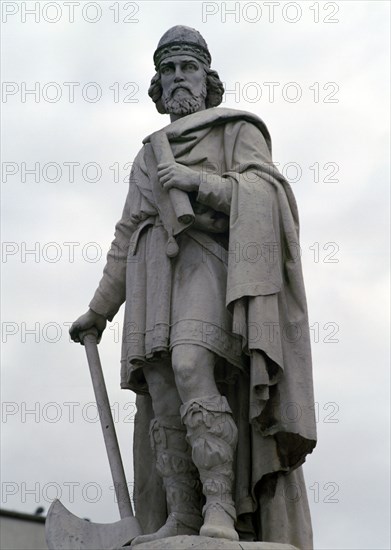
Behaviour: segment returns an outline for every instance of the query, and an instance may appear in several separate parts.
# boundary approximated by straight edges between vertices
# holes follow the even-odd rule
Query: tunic
[[[130,177],[129,190],[122,217],[118,223],[103,277],[89,307],[111,320],[126,299],[121,366],[121,386],[138,392],[134,450],[136,512],[146,532],[155,531],[166,519],[165,501],[160,482],[155,473],[147,435],[152,411],[143,372],[150,362],[169,362],[169,351],[175,344],[185,342],[205,346],[217,356],[216,377],[219,388],[229,401],[239,432],[239,442],[236,455],[235,502],[238,515],[238,529],[244,539],[246,532],[257,540],[292,543],[302,548],[311,548],[312,536],[307,498],[300,466],[316,444],[316,432],[307,310],[298,247],[299,229],[296,203],[289,185],[272,164],[270,136],[263,122],[252,114],[228,109],[214,108],[183,117],[165,128],[176,161],[200,172],[201,182],[196,202],[229,216],[230,232],[222,238],[190,228],[178,237],[179,255],[173,260],[166,255],[167,233],[159,218],[143,148],[136,157]],[[287,498],[287,488],[295,487],[298,498]]]

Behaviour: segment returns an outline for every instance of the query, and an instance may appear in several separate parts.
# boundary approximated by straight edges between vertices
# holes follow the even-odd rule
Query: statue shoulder
[[[217,117],[217,121],[223,122],[227,124],[231,123],[235,126],[243,127],[244,126],[248,128],[250,132],[257,133],[261,133],[271,154],[272,145],[270,133],[264,121],[257,115],[253,113],[236,109],[224,108],[215,108]],[[248,123],[244,125],[243,123]]]
[[[194,131],[201,130],[210,126],[225,126],[229,124],[234,127],[238,127],[244,122],[250,123],[249,126],[254,125],[262,135],[271,153],[271,137],[266,125],[262,119],[255,114],[245,111],[235,109],[220,107],[214,107],[197,112],[179,119],[168,126],[164,129],[170,139],[174,139],[177,137]]]

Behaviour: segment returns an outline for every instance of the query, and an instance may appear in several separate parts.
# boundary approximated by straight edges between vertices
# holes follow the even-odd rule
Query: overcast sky
[[[3,242],[2,327],[3,331],[2,392],[2,508],[33,513],[39,504],[47,508],[56,495],[74,514],[104,522],[117,521],[118,515],[83,348],[69,342],[67,324],[85,311],[100,278],[106,253],[127,192],[126,175],[144,136],[169,122],[168,117],[159,115],[146,92],[154,72],[152,56],[161,34],[177,23],[200,29],[209,46],[213,63],[228,91],[223,106],[250,111],[264,119],[272,135],[274,160],[292,184],[300,210],[302,255],[310,316],[319,443],[304,467],[317,549],[388,549],[389,490],[388,467],[389,457],[388,296],[389,2],[274,2],[274,8],[263,2],[94,2],[2,2],[3,123],[2,128],[2,236]],[[132,444],[133,394],[119,389],[121,310],[105,333],[100,349],[128,479],[132,481]],[[37,4],[36,13],[25,13]]]

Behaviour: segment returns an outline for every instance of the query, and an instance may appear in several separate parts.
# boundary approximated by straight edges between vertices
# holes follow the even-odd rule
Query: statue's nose
[[[178,67],[177,66],[175,73],[175,77],[174,81],[176,82],[185,81],[184,76],[181,69]]]

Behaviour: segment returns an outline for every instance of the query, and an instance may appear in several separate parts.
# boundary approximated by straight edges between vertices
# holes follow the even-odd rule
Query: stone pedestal
[[[134,550],[220,550],[298,550],[297,547],[288,544],[265,542],[257,542],[231,541],[226,539],[222,539],[199,536],[185,536],[179,536],[171,537],[133,546]]]

